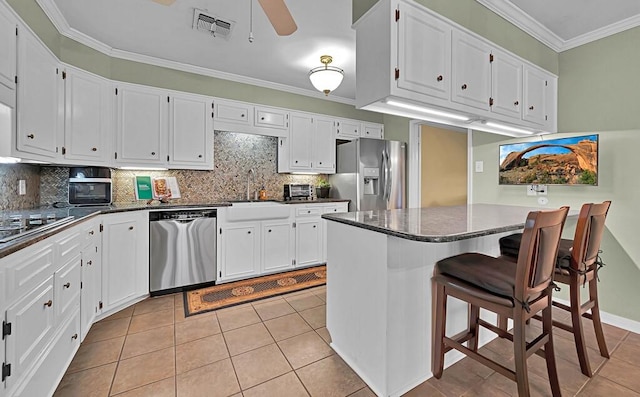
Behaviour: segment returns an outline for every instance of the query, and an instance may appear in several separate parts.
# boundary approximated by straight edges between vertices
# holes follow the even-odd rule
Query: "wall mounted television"
[[[534,184],[557,185],[598,185],[598,134],[552,139],[543,139],[535,141],[500,145],[499,152],[499,185],[525,185]]]

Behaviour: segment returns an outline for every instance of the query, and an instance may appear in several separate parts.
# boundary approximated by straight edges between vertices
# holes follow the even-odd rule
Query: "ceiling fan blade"
[[[168,6],[172,5],[175,1],[176,0],[151,0],[162,5]]]
[[[297,26],[284,1],[285,0],[258,0],[269,20],[273,26],[277,34],[281,36],[286,36],[291,34],[297,30]]]

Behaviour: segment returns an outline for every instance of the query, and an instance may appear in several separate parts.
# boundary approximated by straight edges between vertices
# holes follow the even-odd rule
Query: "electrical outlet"
[[[26,195],[26,180],[19,180],[18,190],[18,194],[21,195]]]
[[[548,189],[547,185],[537,185],[537,191],[538,195],[548,195]]]
[[[537,194],[537,192],[536,185],[527,185],[527,196],[536,196]]]

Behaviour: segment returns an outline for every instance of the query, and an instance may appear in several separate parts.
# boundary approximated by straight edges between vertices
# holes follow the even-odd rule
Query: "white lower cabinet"
[[[82,250],[81,254],[82,262],[81,275],[82,285],[80,302],[81,306],[80,312],[81,330],[81,341],[85,338],[96,317],[101,311],[100,307],[102,296],[102,287],[101,282],[102,278],[101,271],[101,263],[102,245],[99,231],[100,223],[96,222],[87,229],[85,229],[85,234],[89,236],[87,244]]]
[[[302,266],[321,263],[322,259],[322,224],[320,218],[314,217],[310,219],[300,219],[296,218],[296,266]]]
[[[278,222],[279,221],[268,222],[263,222],[261,231],[262,243],[262,249],[261,253],[262,261],[262,273],[269,273],[290,270],[293,265],[292,257],[293,259],[294,240],[292,224],[289,220]]]
[[[237,223],[220,227],[220,241],[222,266],[221,267],[220,280],[247,278],[255,276],[259,274],[259,245],[260,241],[258,237],[259,223],[251,222],[249,223]]]
[[[120,308],[134,300],[149,295],[149,236],[148,215],[147,211],[134,211],[105,215],[103,217],[103,224],[104,228],[102,237],[103,255],[103,260],[102,283],[102,293],[103,311],[109,311]]]

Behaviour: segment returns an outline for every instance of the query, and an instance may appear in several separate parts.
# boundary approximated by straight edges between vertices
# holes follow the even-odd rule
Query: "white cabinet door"
[[[492,101],[491,110],[496,113],[512,117],[520,121],[522,113],[522,88],[523,62],[501,51],[493,50],[493,59],[491,63],[491,69],[492,77],[491,81],[492,85],[491,93]]]
[[[80,304],[81,285],[81,256],[79,252],[67,263],[54,273],[54,300],[56,303],[55,308],[56,324],[59,324],[73,313],[77,312]]]
[[[366,123],[362,123],[361,136],[366,138],[383,139],[383,134],[384,126],[381,124]]]
[[[0,83],[11,89],[15,89],[16,63],[16,49],[17,23],[13,16],[10,15],[3,6],[0,10],[0,54],[3,54],[0,57]]]
[[[168,97],[163,91],[146,87],[130,86],[120,86],[116,88],[117,96],[116,123],[117,145],[116,162],[120,164],[130,164],[155,165],[166,164],[166,156]]]
[[[312,169],[315,171],[327,174],[331,174],[335,173],[335,166],[336,144],[334,130],[334,120],[330,118],[314,117],[313,121],[314,127],[314,131],[311,137],[312,139],[312,154],[313,152]]]
[[[103,311],[107,311],[127,303],[148,293],[148,217],[146,212],[140,214],[124,213],[107,215],[103,218],[104,232],[103,230],[102,291]]]
[[[360,122],[352,120],[336,120],[336,139],[352,140],[356,138],[360,137]]]
[[[101,271],[101,242],[99,236],[82,251],[82,279],[81,302],[81,341],[86,336],[89,330],[100,310],[99,305],[102,298]]]
[[[54,297],[53,274],[48,279],[10,306],[6,311],[7,322],[12,324],[11,335],[6,336],[6,362],[11,364],[12,375],[6,378],[6,385],[8,389],[13,387],[15,381],[21,379],[25,372],[41,355],[52,334],[55,324],[55,306]]]
[[[291,113],[291,125],[289,143],[290,164],[291,171],[308,171],[311,169],[312,149],[311,141],[314,127],[313,122],[313,117],[308,114]]]
[[[321,263],[323,255],[322,243],[323,239],[321,218],[315,218],[311,219],[296,219],[296,266],[301,266]]]
[[[169,126],[169,165],[174,166],[184,166],[213,169],[213,127],[210,109],[212,102],[204,97],[185,95],[173,94],[170,101]]]
[[[293,261],[294,253],[292,249],[294,241],[293,230],[291,222],[287,221],[282,222],[272,221],[262,223],[261,237],[262,239],[262,273],[267,273],[290,270],[293,265]]]
[[[452,57],[455,61],[452,68],[452,100],[459,103],[485,110],[489,110],[491,91],[491,68],[490,57],[492,49],[484,42],[459,30],[453,30],[453,53]]]
[[[254,126],[280,130],[284,131],[288,131],[289,125],[289,112],[279,109],[267,107],[262,107],[256,106],[255,109],[254,122]],[[282,136],[286,136],[286,132],[282,132]]]
[[[247,278],[260,274],[260,250],[259,248],[260,240],[258,235],[259,231],[259,223],[238,223],[221,228],[221,240],[222,280],[232,279]]]
[[[247,103],[232,101],[216,100],[214,104],[214,124],[217,129],[227,129],[223,126],[230,124],[234,124],[242,126],[251,126],[251,117],[253,110],[253,106]],[[217,128],[220,124],[221,128]]]
[[[65,82],[65,112],[64,145],[62,153],[66,159],[87,161],[93,164],[106,164],[109,160],[111,150],[109,137],[111,133],[110,126],[110,107],[108,106],[109,84],[106,80],[77,69],[67,68]]]
[[[398,21],[398,73],[397,84],[399,88],[443,99],[449,99],[451,83],[450,79],[451,61],[451,27],[442,21],[431,16],[412,4],[401,2],[398,5],[401,17]]]
[[[524,67],[524,98],[523,119],[537,124],[544,125],[546,121],[546,98],[548,81],[548,77],[545,73],[538,69],[527,66]]]
[[[58,156],[57,134],[63,128],[62,123],[60,95],[62,94],[60,73],[58,61],[38,39],[34,37],[27,31],[23,29],[18,36],[18,60],[17,109],[17,146],[19,151],[38,155],[44,158],[54,158]]]
[[[5,293],[6,289],[4,268],[3,268],[6,262],[0,261],[0,286],[2,286],[0,293],[0,318],[1,316],[3,321],[6,307],[6,298]],[[0,360],[4,360],[5,354],[5,343],[2,341],[0,341]],[[0,396],[4,396],[4,382],[2,382],[0,377]],[[6,363],[5,361],[2,363]]]

